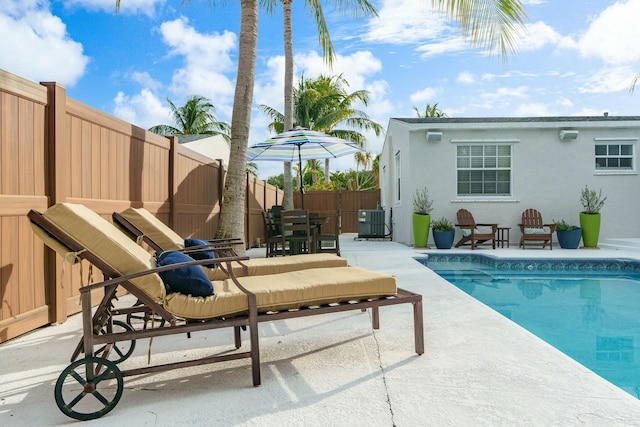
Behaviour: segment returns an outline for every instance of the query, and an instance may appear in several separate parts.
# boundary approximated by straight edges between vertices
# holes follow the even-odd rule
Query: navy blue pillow
[[[162,272],[159,273],[163,281],[170,291],[177,292],[194,296],[209,296],[214,294],[213,284],[199,265],[192,265]],[[176,251],[165,251],[156,255],[158,266],[162,266],[192,261],[194,259],[183,253]]]
[[[189,253],[189,256],[197,260],[215,259],[215,253],[212,251],[205,251],[201,252],[195,252]],[[192,238],[188,238],[184,240],[185,249],[186,248],[197,246],[204,246],[211,245],[209,242],[201,239]],[[204,264],[205,267],[214,268],[216,267],[216,263]]]

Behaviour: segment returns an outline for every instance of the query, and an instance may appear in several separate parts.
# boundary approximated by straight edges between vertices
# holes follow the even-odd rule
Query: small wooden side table
[[[510,236],[510,228],[512,227],[497,227],[497,242],[499,247],[504,248],[505,242],[507,246],[508,249],[510,246],[509,240]]]

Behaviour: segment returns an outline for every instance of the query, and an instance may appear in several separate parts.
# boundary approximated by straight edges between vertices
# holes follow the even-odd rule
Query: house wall
[[[628,231],[637,229],[638,221],[632,213],[640,209],[639,180],[636,167],[633,172],[615,173],[603,173],[595,171],[594,146],[597,138],[626,138],[625,142],[634,144],[637,159],[637,141],[640,136],[640,122],[635,118],[624,119],[603,117],[599,120],[592,118],[546,121],[537,119],[517,121],[466,122],[462,119],[451,121],[440,119],[434,122],[407,123],[399,119],[391,119],[381,157],[382,203],[386,210],[393,208],[394,241],[413,245],[411,218],[413,194],[415,190],[426,186],[434,202],[433,219],[445,216],[455,223],[457,209],[465,208],[472,212],[476,222],[497,222],[502,226],[511,227],[510,242],[517,244],[521,235],[517,225],[524,209],[534,208],[540,211],[545,222],[563,219],[574,224],[579,224],[580,194],[585,185],[596,190],[602,189],[607,198],[602,213],[600,240],[618,237],[631,237]],[[493,142],[505,141],[512,145],[512,193],[510,197],[458,197],[456,187],[456,147],[466,142]],[[394,201],[394,155],[399,148],[401,155],[401,201]],[[558,135],[560,129],[574,129],[579,131],[577,139],[562,141]],[[442,141],[426,142],[427,129],[442,132]]]

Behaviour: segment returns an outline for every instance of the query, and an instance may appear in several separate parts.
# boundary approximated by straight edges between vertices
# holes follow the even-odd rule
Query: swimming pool
[[[454,285],[528,330],[593,371],[634,396],[640,397],[640,361],[635,356],[640,344],[640,262],[632,260],[538,259],[534,260],[512,259],[498,259],[481,255],[453,254],[429,254],[428,258],[416,258]]]

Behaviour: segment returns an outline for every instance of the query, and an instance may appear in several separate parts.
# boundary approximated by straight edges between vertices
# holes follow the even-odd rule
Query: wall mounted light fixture
[[[559,134],[559,138],[562,140],[576,140],[579,133],[577,130],[560,130]]]
[[[428,131],[426,135],[426,140],[429,142],[437,142],[442,140],[442,132],[436,132]]]

